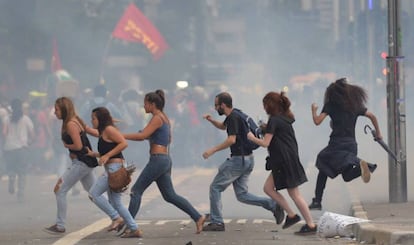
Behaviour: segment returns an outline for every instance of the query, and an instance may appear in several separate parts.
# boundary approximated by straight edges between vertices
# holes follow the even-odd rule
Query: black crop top
[[[98,151],[101,156],[104,155],[110,151],[114,148],[116,147],[117,143],[115,142],[109,142],[105,141],[102,137],[99,137],[98,144]],[[125,159],[124,158],[122,152],[119,152],[119,153],[115,155],[110,157],[110,159],[117,158]]]
[[[81,131],[80,134],[81,141],[84,147],[80,150],[73,150],[69,149],[69,152],[76,155],[77,156],[83,155],[88,153],[86,147],[90,148],[92,151],[92,148],[89,139],[88,139],[85,131]],[[63,132],[61,136],[62,140],[65,144],[73,144],[73,141],[69,134],[67,132]]]

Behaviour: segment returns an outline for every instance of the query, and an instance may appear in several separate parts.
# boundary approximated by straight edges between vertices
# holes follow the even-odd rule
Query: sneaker
[[[370,180],[370,173],[369,169],[368,164],[366,161],[362,160],[360,162],[361,173],[361,177],[363,181],[363,182],[368,183]]]
[[[108,232],[113,231],[117,231],[121,229],[122,228],[120,227],[124,225],[124,221],[122,217],[120,217],[116,218],[116,219],[112,221],[111,225],[108,226],[107,229]]]
[[[317,225],[315,224],[316,225],[312,228],[310,227],[306,224],[304,225],[303,225],[299,231],[293,233],[296,235],[312,235],[316,234],[317,230]]]
[[[283,208],[278,204],[277,203],[273,212],[273,216],[275,217],[276,223],[277,225],[278,223],[278,225],[282,223],[285,217],[285,214]]]
[[[308,206],[310,210],[321,210],[322,208],[321,202],[316,201],[316,200],[314,197],[312,200],[312,203]]]
[[[47,227],[43,229],[44,231],[49,233],[52,234],[61,234],[65,233],[65,228],[61,228],[57,226],[57,224],[53,225],[49,227]]]
[[[286,218],[284,225],[281,227],[284,229],[288,228],[293,225],[300,221],[301,219],[301,217],[296,214],[295,215],[295,216],[291,218],[287,215]]]
[[[202,230],[205,231],[225,231],[225,227],[224,224],[220,223],[210,223],[206,225],[205,225]]]
[[[121,237],[122,238],[141,238],[143,234],[144,233],[140,230],[138,229],[134,231],[125,232]]]

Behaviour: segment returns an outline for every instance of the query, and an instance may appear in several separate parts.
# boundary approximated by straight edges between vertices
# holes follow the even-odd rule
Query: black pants
[[[315,201],[317,202],[321,202],[324,190],[325,189],[328,176],[321,171],[319,171],[317,178],[316,186],[315,191]],[[345,182],[348,182],[352,180],[361,176],[361,170],[359,166],[357,165],[351,165],[351,166],[342,172],[342,177]]]

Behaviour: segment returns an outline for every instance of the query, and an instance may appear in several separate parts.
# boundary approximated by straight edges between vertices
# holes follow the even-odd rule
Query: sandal
[[[134,231],[125,232],[121,237],[122,238],[141,238],[143,234],[144,233],[140,230],[138,229]]]
[[[119,230],[120,228],[124,223],[124,221],[122,217],[118,217],[117,219],[113,220],[111,225],[107,228],[107,232],[113,231],[115,230]]]

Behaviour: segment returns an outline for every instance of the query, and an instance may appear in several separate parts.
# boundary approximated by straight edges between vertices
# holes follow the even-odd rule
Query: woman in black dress
[[[316,234],[317,227],[312,218],[308,207],[299,190],[299,186],[308,180],[299,158],[297,143],[294,130],[292,126],[295,120],[293,114],[290,109],[290,102],[284,93],[268,92],[263,99],[263,105],[264,109],[269,116],[264,137],[263,139],[256,138],[250,131],[247,137],[257,144],[263,147],[267,147],[269,154],[266,164],[266,169],[273,171],[267,179],[264,186],[264,192],[277,202],[287,213],[283,229],[287,228],[300,221],[301,217],[294,212],[279,190],[286,189],[288,193],[304,218],[306,222],[295,234],[300,235]]]
[[[319,125],[329,116],[331,120],[330,124],[332,129],[328,145],[317,155],[316,166],[319,170],[315,191],[315,196],[309,206],[310,209],[322,210],[322,198],[328,176],[332,179],[341,174],[346,183],[361,176],[363,182],[367,183],[370,179],[370,174],[377,168],[376,164],[369,163],[357,157],[357,144],[355,136],[355,127],[358,116],[364,116],[369,118],[375,129],[376,135],[376,139],[382,139],[382,137],[376,117],[372,112],[368,111],[365,105],[367,100],[367,95],[364,89],[358,86],[349,84],[345,78],[341,78],[330,84],[326,89],[323,108],[319,114],[317,114],[318,107],[314,102],[311,106],[314,125]]]

